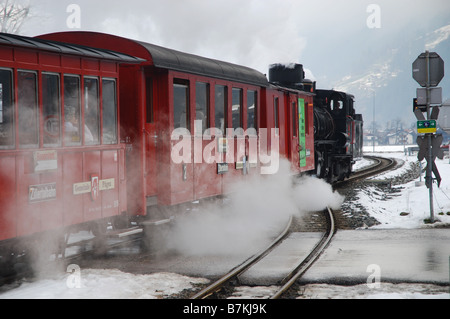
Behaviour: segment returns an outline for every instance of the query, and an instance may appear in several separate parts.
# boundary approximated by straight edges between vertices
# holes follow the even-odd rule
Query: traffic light
[[[417,98],[413,98],[413,113],[416,109],[420,109],[421,112],[426,112],[426,110],[427,106],[425,105],[418,105],[418,100]]]

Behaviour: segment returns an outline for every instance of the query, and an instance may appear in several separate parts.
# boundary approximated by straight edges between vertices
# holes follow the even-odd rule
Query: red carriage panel
[[[3,47],[1,47],[0,50],[0,60],[5,61],[13,61],[14,57],[14,53],[13,48]]]
[[[118,63],[138,63],[143,60],[122,54],[54,42],[48,43],[44,41],[14,35],[0,34],[0,141],[0,206],[0,240],[24,236],[121,214],[126,208],[126,195],[125,146],[120,144],[118,92]]]
[[[0,176],[0,205],[1,209],[0,218],[0,240],[11,238],[16,236],[17,227],[16,186],[16,161],[13,155],[0,156],[0,169],[1,167]]]
[[[102,199],[102,217],[108,217],[120,214],[119,207],[119,169],[118,165],[119,161],[119,153],[116,149],[111,151],[102,151],[102,163],[101,174],[102,178],[100,182],[99,188],[101,193]]]
[[[61,59],[61,63],[62,67],[76,69],[80,69],[81,67],[81,59],[77,57],[69,56],[62,56]]]
[[[61,163],[63,178],[63,192],[64,222],[64,226],[81,223],[84,221],[83,214],[83,202],[81,199],[82,194],[89,191],[90,186],[85,181],[83,177],[83,153],[79,152],[65,152],[61,155],[62,159]]]
[[[90,152],[85,152],[83,158],[83,182],[91,182],[91,192],[83,194],[84,216],[84,221],[88,221],[102,218],[102,201],[101,199],[102,195],[99,188],[100,180],[102,178],[100,174],[101,172],[101,151],[94,151]]]

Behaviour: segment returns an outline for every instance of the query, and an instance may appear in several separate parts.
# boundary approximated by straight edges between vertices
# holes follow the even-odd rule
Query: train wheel
[[[316,152],[316,157],[315,155],[316,160],[315,165],[316,175],[318,178],[322,178],[323,170],[323,158],[319,152]]]
[[[23,251],[27,260],[26,262],[30,264],[34,272],[35,273],[44,274],[51,274],[55,272],[60,265],[54,262],[56,260],[63,257],[65,252],[65,237],[63,232],[52,232],[48,233],[40,234],[33,236],[34,237],[22,243]]]
[[[90,225],[91,233],[95,236],[94,241],[94,245],[96,253],[100,255],[104,254],[106,251],[106,234],[108,227],[109,224],[107,220],[102,220],[94,222]]]

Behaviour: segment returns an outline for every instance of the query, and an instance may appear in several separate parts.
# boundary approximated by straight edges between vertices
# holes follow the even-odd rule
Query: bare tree
[[[7,0],[3,0],[3,3],[0,4],[0,31],[8,33],[19,33],[21,27],[28,16],[30,11],[30,4],[24,5]]]

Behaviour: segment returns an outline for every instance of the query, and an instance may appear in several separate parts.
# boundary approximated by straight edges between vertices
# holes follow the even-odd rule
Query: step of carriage
[[[138,234],[143,232],[143,228],[139,226],[135,226],[130,228],[125,229],[121,229],[109,231],[105,234],[109,237],[112,237],[121,238],[133,235]]]
[[[152,219],[146,220],[140,223],[141,226],[146,227],[165,225],[170,223],[174,221],[175,217],[173,216],[171,216],[171,217],[163,219]]]

